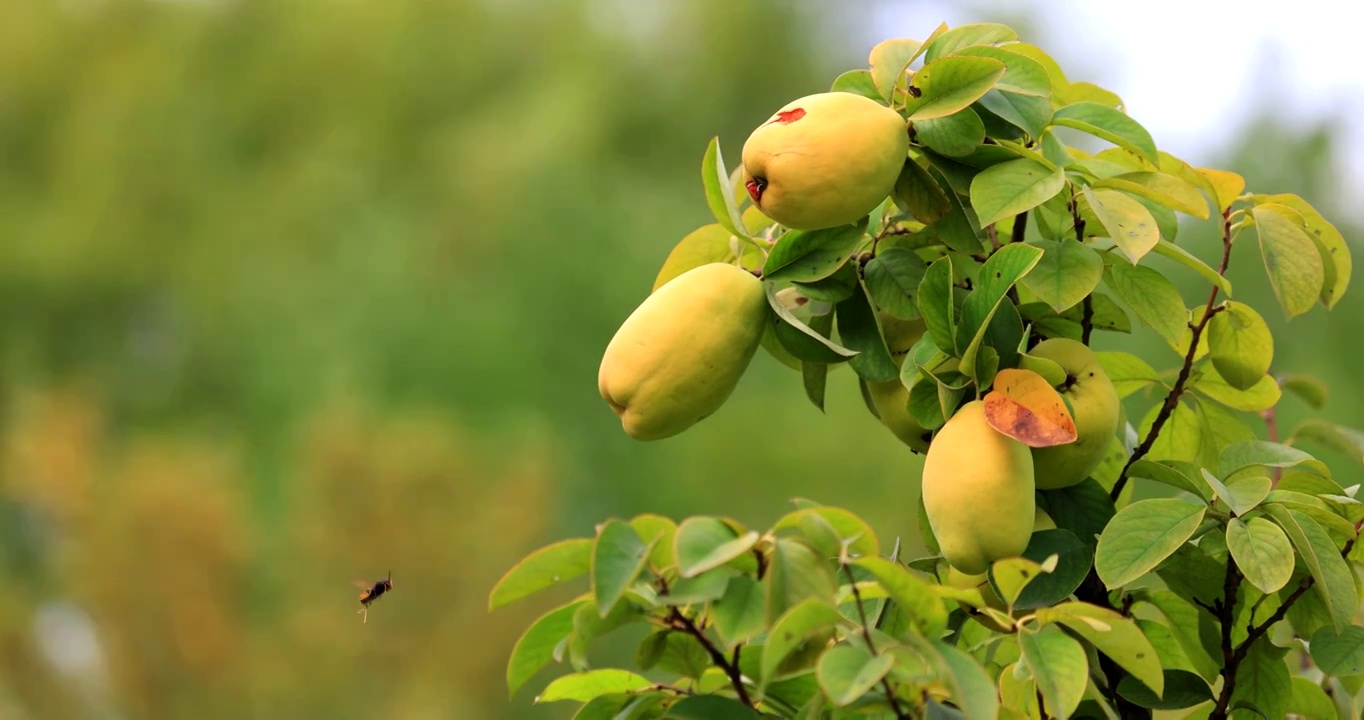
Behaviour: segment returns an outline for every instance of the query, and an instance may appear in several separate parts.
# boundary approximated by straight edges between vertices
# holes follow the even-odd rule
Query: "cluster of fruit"
[[[1058,390],[1076,427],[1074,441],[1034,448],[991,426],[982,399],[965,401],[935,434],[910,416],[908,387],[899,379],[868,383],[868,397],[882,423],[911,450],[926,454],[922,488],[925,512],[956,582],[982,585],[991,562],[1023,553],[1034,530],[1050,526],[1035,504],[1035,490],[1068,487],[1087,479],[1108,451],[1119,424],[1120,404],[1116,390],[1089,347],[1075,340],[1054,337],[1031,348],[1030,356],[1058,364],[1066,376]],[[599,369],[599,390],[632,438],[653,441],[676,435],[718,410],[732,393],[758,349],[771,316],[770,302],[759,276],[735,264],[714,261],[697,266],[664,283],[628,317],[607,347]],[[861,95],[837,91],[807,96],[782,107],[748,137],[742,152],[741,180],[755,206],[764,216],[789,229],[807,231],[858,223],[891,195],[909,153],[907,122],[895,111]],[[877,321],[894,361],[899,366],[926,331],[922,319],[905,320],[877,311]],[[988,501],[997,511],[979,513],[980,504]]]

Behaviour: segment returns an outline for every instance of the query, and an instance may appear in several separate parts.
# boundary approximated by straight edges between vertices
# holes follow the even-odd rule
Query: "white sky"
[[[940,21],[955,25],[997,19],[1010,22],[990,11],[1004,7],[1035,18],[1041,36],[1023,36],[1055,57],[1072,80],[1089,80],[1114,91],[1125,100],[1127,111],[1151,132],[1160,148],[1196,164],[1211,161],[1257,111],[1269,106],[1294,125],[1340,115],[1349,134],[1364,133],[1364,70],[1359,37],[1350,30],[1357,13],[1340,0],[1239,0],[1143,0],[1137,3],[1072,0],[1022,0],[1012,3],[977,0],[875,0],[866,3],[849,1],[839,30],[861,36],[868,47],[889,37],[925,38]],[[1343,181],[1339,207],[1364,221],[1364,204],[1354,200],[1364,194],[1364,144],[1342,142],[1336,164]]]

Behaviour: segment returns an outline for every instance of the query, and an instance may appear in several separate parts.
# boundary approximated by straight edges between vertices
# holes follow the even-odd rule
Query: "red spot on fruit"
[[[778,123],[787,124],[798,120],[804,117],[807,112],[802,108],[797,108],[787,111],[778,113],[776,117],[768,123]]]
[[[746,181],[745,186],[754,203],[760,203],[762,196],[766,186],[766,182],[761,179],[755,178]]]

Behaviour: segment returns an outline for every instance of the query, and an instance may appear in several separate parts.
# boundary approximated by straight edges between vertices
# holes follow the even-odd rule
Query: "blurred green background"
[[[755,526],[774,521],[797,495],[845,506],[866,517],[884,538],[918,547],[914,504],[921,464],[865,411],[849,370],[833,373],[825,415],[804,400],[798,376],[761,352],[725,409],[681,437],[647,445],[629,440],[595,389],[597,361],[616,327],[645,295],[673,243],[711,219],[700,188],[700,156],[717,134],[732,167],[750,127],[792,98],[824,90],[840,71],[861,66],[876,39],[926,36],[944,17],[923,17],[912,27],[861,26],[850,34],[844,5],[773,0],[666,2],[625,12],[628,3],[581,0],[405,0],[177,2],[7,0],[0,4],[0,718],[569,718],[573,707],[531,705],[548,672],[508,701],[503,668],[518,633],[554,601],[546,595],[488,614],[487,593],[498,576],[527,552],[617,515],[723,513]],[[1279,334],[1274,370],[1316,373],[1334,387],[1327,417],[1364,427],[1358,359],[1364,292],[1286,325],[1270,297],[1253,243],[1233,256],[1236,298],[1257,305]],[[1299,192],[1332,218],[1334,130],[1278,126],[1268,108],[1219,165],[1245,174],[1254,190]],[[1131,339],[1100,335],[1099,347],[1134,349],[1160,368],[1176,357],[1145,328]],[[362,624],[353,582],[393,571],[395,586]],[[1211,228],[1184,228],[1180,243],[1211,258]],[[1170,270],[1192,303],[1207,291],[1187,270]],[[1011,15],[981,12],[976,19],[1009,22],[1029,39],[1029,26]],[[1306,410],[1290,399],[1282,411],[1288,425]],[[1352,244],[1359,230],[1339,222]]]

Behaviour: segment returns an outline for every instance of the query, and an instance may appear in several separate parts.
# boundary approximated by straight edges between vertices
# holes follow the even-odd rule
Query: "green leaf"
[[[930,37],[924,47],[926,61],[931,61],[941,56],[952,55],[965,48],[980,45],[991,45],[999,43],[1010,43],[1018,39],[1017,33],[1005,24],[984,22],[964,24],[945,31],[936,38]]]
[[[1114,504],[1107,490],[1090,477],[1080,483],[1066,488],[1040,491],[1046,510],[1058,527],[1072,532],[1083,542],[1092,546],[1096,543],[1096,539],[1115,515]]]
[[[966,108],[992,88],[1005,72],[1004,64],[996,60],[980,57],[949,56],[929,61],[913,76],[910,86],[918,90],[918,96],[910,98],[906,105],[909,120],[914,122],[947,116]]]
[[[1118,511],[1101,535],[1096,548],[1095,567],[1097,574],[1108,588],[1116,588],[1129,584],[1152,570],[1190,538],[1201,522],[1207,508],[1176,498],[1156,498],[1135,502]]]
[[[760,536],[756,531],[749,531],[741,536],[728,524],[719,518],[704,516],[688,517],[679,525],[674,541],[680,576],[684,578],[694,577],[702,573],[725,564],[750,551]]]
[[[1042,258],[1029,274],[1020,281],[1022,286],[1059,313],[1074,306],[1097,287],[1103,276],[1104,263],[1095,250],[1073,239],[1065,239],[1060,241],[1042,240],[1033,243],[1044,251]]]
[[[573,633],[569,636],[567,649],[570,662],[575,669],[580,671],[587,668],[587,651],[593,641],[627,624],[640,619],[643,613],[642,609],[634,603],[624,602],[615,604],[606,617],[599,616],[594,603],[585,603],[575,611],[573,619]],[[562,649],[555,649],[562,657]]]
[[[998,715],[998,698],[991,678],[977,660],[958,648],[939,641],[934,641],[931,646],[947,671],[945,680],[953,700],[966,720],[994,720]]]
[[[732,233],[717,223],[711,223],[696,229],[684,237],[671,251],[656,276],[652,290],[656,290],[668,282],[687,271],[709,263],[733,261],[735,255],[731,246]],[[757,254],[757,245],[744,245],[745,259],[762,259]]]
[[[1322,409],[1325,405],[1327,394],[1327,387],[1320,379],[1310,375],[1296,373],[1292,373],[1283,376],[1280,380],[1282,390],[1290,392],[1296,395],[1314,409]]]
[[[523,633],[514,646],[507,665],[506,676],[509,697],[513,695],[534,675],[553,661],[555,649],[573,630],[573,618],[576,611],[587,603],[582,599],[578,599],[543,614]]]
[[[816,507],[800,508],[782,517],[772,527],[772,533],[779,533],[786,530],[797,530],[801,532],[805,540],[811,543],[820,554],[827,557],[838,558],[845,547],[848,558],[879,555],[880,551],[879,541],[871,527],[857,515],[841,507],[822,505]]]
[[[1265,594],[1276,592],[1287,584],[1291,578],[1294,567],[1294,553],[1288,538],[1277,525],[1260,517],[1253,517],[1248,522],[1234,517],[1228,523],[1226,534],[1227,547],[1236,563],[1248,581]]]
[[[1038,623],[1060,623],[1078,634],[1156,693],[1163,693],[1165,689],[1161,663],[1154,647],[1134,621],[1110,609],[1078,601],[1071,601],[1047,608],[1040,608],[1037,613]]]
[[[1357,625],[1349,625],[1339,633],[1328,627],[1322,628],[1312,635],[1309,645],[1311,655],[1320,670],[1325,674],[1338,677],[1364,675],[1364,628]]]
[[[764,288],[767,295],[769,305],[776,314],[776,318],[806,337],[812,339],[830,353],[827,358],[845,358],[854,357],[857,353],[833,342],[801,320],[787,308],[781,299],[777,297],[777,284],[772,282],[763,282]],[[821,361],[815,357],[801,357],[800,360]],[[779,323],[777,331],[780,335],[782,327]],[[783,341],[783,346],[789,349],[790,345]],[[825,362],[832,361],[826,358]]]
[[[1164,694],[1157,694],[1133,676],[1124,677],[1119,683],[1117,690],[1120,696],[1140,707],[1157,710],[1179,710],[1212,701],[1214,697],[1208,683],[1195,673],[1180,669],[1170,669],[1163,672]]]
[[[1292,442],[1296,443],[1303,440],[1309,441],[1343,454],[1357,462],[1364,462],[1364,433],[1356,429],[1335,425],[1324,420],[1309,418],[1298,425],[1293,431]]]
[[[698,681],[712,662],[709,653],[693,635],[682,632],[668,632],[665,636],[663,651],[657,665],[659,670]]]
[[[837,645],[824,652],[817,665],[816,673],[820,687],[836,707],[844,707],[853,703],[871,690],[889,671],[894,663],[894,655],[873,656],[860,646],[846,645]]]
[[[1058,528],[1034,531],[1022,557],[1041,564],[1054,554],[1058,559],[1053,571],[1038,576],[1024,587],[1013,603],[1014,610],[1028,610],[1049,606],[1066,598],[1080,586],[1092,566],[1093,549],[1068,530]]]
[[[703,159],[701,171],[707,203],[715,219],[734,236],[744,239],[749,238],[736,204],[733,188],[723,158],[719,143],[719,138],[715,135],[709,143]]]
[[[515,565],[497,582],[490,593],[489,604],[490,611],[550,587],[586,574],[590,568],[593,539],[576,538],[561,541],[539,549]]]
[[[1339,230],[1299,196],[1292,194],[1262,195],[1251,196],[1257,202],[1277,203],[1296,211],[1301,221],[1301,226],[1314,241],[1322,258],[1324,281],[1320,297],[1322,304],[1329,309],[1333,308],[1348,287],[1352,274],[1352,260],[1350,250]]]
[[[802,379],[807,398],[822,412],[826,409],[824,405],[829,364],[802,361]]]
[[[870,52],[869,59],[870,74],[879,96],[888,102],[894,100],[894,89],[898,82],[905,77],[906,68],[921,49],[922,43],[914,39],[903,38],[885,40],[875,45]]]
[[[1326,531],[1311,517],[1301,512],[1274,504],[1268,504],[1265,511],[1286,533],[1317,583],[1314,588],[1324,602],[1332,619],[1333,627],[1339,632],[1352,623],[1352,618],[1360,603],[1353,573]]]
[[[773,623],[761,655],[761,677],[764,685],[771,681],[784,660],[800,647],[811,636],[834,627],[843,619],[829,601],[811,597],[791,607]]]
[[[1292,691],[1291,677],[1284,658],[1287,651],[1273,645],[1267,637],[1261,637],[1251,648],[1236,671],[1235,677],[1236,685],[1231,697],[1231,708],[1246,703],[1256,708],[1268,718],[1279,719],[1287,716],[1287,703]],[[1245,717],[1246,713],[1234,713],[1235,718]]]
[[[1031,670],[1043,699],[1046,711],[1053,716],[1064,718],[1071,716],[1083,698],[1088,682],[1089,665],[1085,651],[1079,642],[1054,625],[1046,625],[1036,632],[1019,632],[1018,640],[1023,659]]]
[[[1126,257],[1135,265],[1158,244],[1160,237],[1158,226],[1151,212],[1140,202],[1119,190],[1082,187],[1082,193],[1110,237]]]
[[[966,157],[975,152],[982,144],[986,136],[986,130],[978,113],[973,109],[968,107],[958,112],[942,117],[912,122],[912,128],[915,141],[938,153],[951,158]]]
[[[1037,357],[1025,353],[1019,355],[1019,368],[1033,371],[1041,375],[1048,384],[1054,386],[1063,385],[1066,381],[1067,375],[1065,370],[1053,360]]]
[[[1240,390],[1232,387],[1217,373],[1200,372],[1189,386],[1194,391],[1228,407],[1247,412],[1260,412],[1275,406],[1281,397],[1281,390],[1272,376],[1264,375],[1251,387],[1245,390]]]
[[[990,256],[980,268],[976,285],[963,302],[961,321],[957,328],[956,346],[962,349],[960,368],[969,376],[973,376],[976,356],[998,308],[1005,302],[1008,291],[1037,265],[1043,253],[1041,249],[1027,244],[1015,243],[1004,246]]]
[[[711,614],[715,630],[724,644],[729,647],[753,639],[765,629],[765,611],[766,603],[763,584],[745,574],[737,574],[731,578],[723,595],[712,603]]]
[[[801,295],[810,299],[830,303],[837,303],[849,297],[858,280],[858,263],[850,261],[845,263],[830,276],[812,282],[792,281],[791,286]],[[821,316],[812,316],[811,321]]]
[[[832,275],[849,260],[851,254],[866,232],[866,217],[857,224],[810,231],[792,230],[783,235],[771,250],[763,267],[763,279],[774,282],[785,280],[805,282],[813,282]]]
[[[930,264],[919,286],[917,303],[928,333],[938,347],[949,353],[955,353],[956,321],[954,315],[954,304],[952,300],[952,283],[953,271],[951,255],[945,255]]]
[[[902,248],[893,247],[880,250],[864,267],[866,290],[877,308],[897,318],[908,320],[920,317],[917,302],[920,286],[927,271],[927,265],[915,252]]]
[[[1116,296],[1127,305],[1145,325],[1149,326],[1172,345],[1178,342],[1181,332],[1187,325],[1189,315],[1179,292],[1165,276],[1155,269],[1140,265],[1130,265],[1125,262],[1114,262],[1106,266],[1106,281]]]
[[[846,92],[866,97],[879,102],[883,102],[884,98],[881,97],[871,73],[867,70],[851,70],[841,74],[835,79],[830,88],[830,92]]]
[[[1286,206],[1274,203],[1256,205],[1251,210],[1258,236],[1261,253],[1273,291],[1287,320],[1307,312],[1314,305],[1322,291],[1325,281],[1325,272],[1321,257],[1312,239],[1294,219],[1295,211]]]
[[[682,606],[708,602],[722,597],[726,591],[732,577],[740,574],[735,569],[721,566],[688,578],[680,578],[669,587],[666,592],[659,595],[659,603],[672,606]]]
[[[1175,463],[1161,462],[1143,459],[1133,464],[1129,471],[1129,477],[1150,479],[1191,493],[1205,500],[1210,500],[1213,494],[1206,482],[1198,475],[1187,473],[1177,467]]]
[[[1326,693],[1322,686],[1307,678],[1295,676],[1291,678],[1292,690],[1288,705],[1289,711],[1296,715],[1302,720],[1338,720],[1339,716],[1334,704]]]
[[[885,589],[890,598],[908,613],[912,623],[924,637],[939,637],[948,624],[948,611],[942,600],[935,591],[933,586],[915,576],[903,566],[884,558],[872,556],[855,559],[850,563],[868,571]]]
[[[645,567],[652,548],[644,543],[631,525],[623,521],[612,519],[601,525],[591,559],[590,583],[600,617],[605,617],[631,584],[636,580]]]
[[[1221,671],[1220,632],[1217,621],[1206,610],[1193,605],[1190,601],[1169,590],[1159,590],[1148,593],[1147,600],[1169,621],[1167,626],[1176,639],[1193,669],[1206,681],[1213,683]]]
[[[1232,477],[1226,485],[1206,469],[1201,469],[1203,479],[1219,498],[1238,516],[1248,513],[1261,503],[1268,495],[1272,487],[1272,479],[1261,475],[1240,475]]]
[[[625,693],[650,687],[655,683],[644,677],[622,669],[604,668],[562,676],[553,680],[535,700],[537,704],[542,703],[568,700],[582,702],[587,702],[597,697],[615,693]]]
[[[832,602],[837,586],[835,576],[828,560],[817,555],[808,544],[798,539],[789,537],[778,537],[774,543],[766,579],[766,616],[769,623],[773,623],[790,608],[810,598]]]
[[[656,570],[661,571],[676,565],[676,558],[674,548],[674,541],[677,524],[672,520],[664,516],[650,513],[643,513],[631,519],[630,523],[642,541],[652,546],[648,563]]]
[[[911,158],[906,160],[892,192],[892,196],[898,208],[910,213],[917,220],[929,225],[939,222],[951,212],[952,205],[945,192],[929,172]],[[907,252],[902,248],[893,248]],[[884,252],[878,253],[878,257]]]
[[[1329,477],[1329,472],[1323,463],[1302,451],[1282,444],[1257,440],[1250,440],[1229,446],[1222,450],[1218,463],[1220,477],[1229,477],[1248,467],[1259,466],[1285,469],[1302,465],[1318,474]]]
[[[994,165],[978,173],[971,181],[969,194],[971,204],[983,226],[1034,208],[1061,192],[1065,185],[1065,173],[1060,168],[1052,169],[1031,158],[1019,158]]]
[[[1094,188],[1111,188],[1146,198],[1168,208],[1205,220],[1209,218],[1208,203],[1193,184],[1174,175],[1158,171],[1140,171],[1125,173],[1118,175],[1100,179],[1093,183]]]
[[[1226,278],[1198,258],[1179,246],[1162,239],[1152,250],[1157,254],[1167,257],[1195,271],[1205,279],[1217,286],[1228,297],[1232,297],[1232,285]]]
[[[979,100],[987,109],[1036,138],[1041,136],[1050,120],[1052,113],[1051,88],[1046,69],[1037,61],[1025,55],[1011,51],[1009,47],[974,46],[960,50],[956,55],[986,57],[1003,62],[1007,69],[994,88]]]
[[[1120,399],[1126,397],[1148,385],[1161,382],[1160,376],[1150,365],[1132,353],[1113,351],[1096,351],[1095,355],[1116,389]]]
[[[1213,315],[1209,322],[1209,353],[1214,366],[1223,379],[1235,389],[1247,390],[1264,379],[1273,358],[1273,339],[1270,329],[1263,319],[1253,308],[1240,302],[1228,301],[1223,312]]]
[[[1094,101],[1079,101],[1057,109],[1052,116],[1052,124],[1077,129],[1113,143],[1118,146],[1137,154],[1153,164],[1159,163],[1156,145],[1148,131],[1137,121],[1121,111]]]
[[[718,695],[704,694],[683,697],[670,707],[660,720],[756,720],[762,716],[737,700]]]
[[[851,296],[836,306],[837,324],[841,341],[858,354],[849,359],[849,364],[858,375],[869,382],[887,382],[899,378],[900,370],[890,353],[875,313],[869,303],[863,288],[860,284],[855,287]]]
[[[1013,557],[996,560],[988,570],[988,578],[992,589],[1006,605],[1012,607],[1020,592],[1030,585],[1035,579],[1046,574],[1046,570],[1036,561],[1020,557]]]

